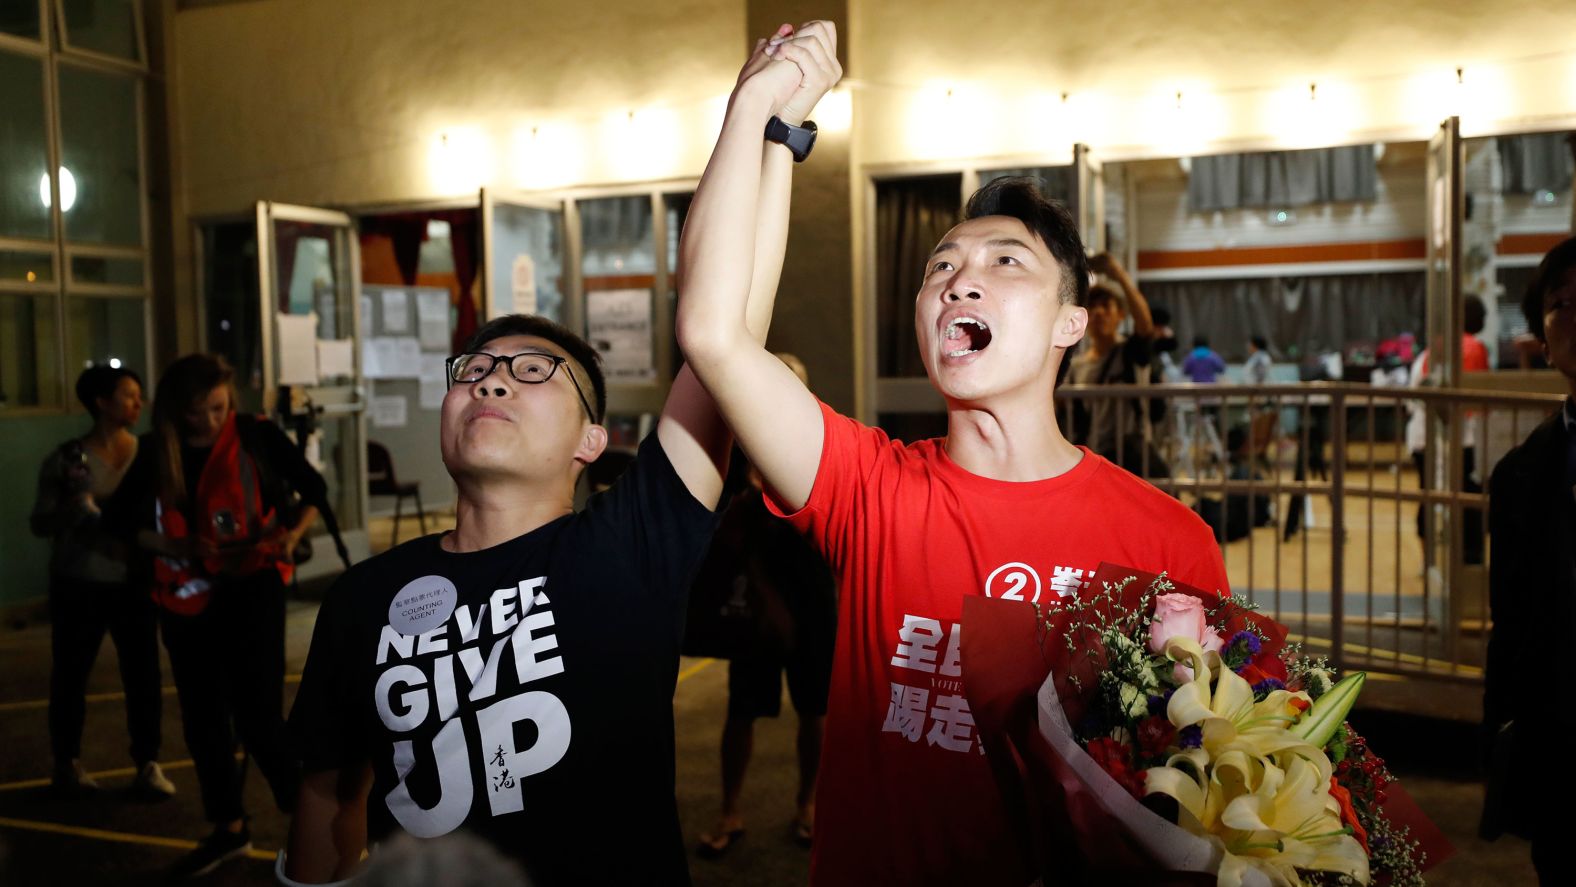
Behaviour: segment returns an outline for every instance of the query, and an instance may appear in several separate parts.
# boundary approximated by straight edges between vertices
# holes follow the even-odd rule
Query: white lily
[[[1201,747],[1179,750],[1164,765],[1146,771],[1146,791],[1169,795],[1179,802],[1184,827],[1218,842],[1224,854],[1218,877],[1218,887],[1238,887],[1248,867],[1261,871],[1276,885],[1301,885],[1297,869],[1341,872],[1366,885],[1369,879],[1367,856],[1341,824],[1338,804],[1327,792],[1333,767],[1321,749],[1287,730],[1300,712],[1293,699],[1308,702],[1306,694],[1277,690],[1257,703],[1247,682],[1224,666],[1220,656],[1183,637],[1167,642],[1167,654],[1173,659],[1190,659],[1195,678],[1174,693],[1167,709],[1168,718],[1178,729],[1198,724],[1202,733]]]

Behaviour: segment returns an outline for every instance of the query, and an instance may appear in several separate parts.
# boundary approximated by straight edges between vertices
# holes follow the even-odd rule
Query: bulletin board
[[[441,402],[445,391],[444,360],[450,353],[454,314],[446,287],[363,285],[361,300],[362,367],[368,390],[367,439],[389,448],[399,481],[420,483],[423,504],[428,511],[452,506],[455,500],[455,488],[442,462],[439,440]],[[374,497],[370,504],[373,517],[393,515],[393,497]],[[413,514],[413,503],[404,505],[406,515]]]

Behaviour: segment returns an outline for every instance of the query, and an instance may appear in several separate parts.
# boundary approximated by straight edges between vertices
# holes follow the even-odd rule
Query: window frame
[[[8,33],[0,32],[0,50],[10,49],[43,53],[47,45],[50,33],[49,28],[49,18],[46,13],[46,7],[50,0],[35,0],[38,8],[38,20],[40,24],[40,36],[37,40]]]
[[[652,289],[653,351],[657,376],[651,382],[608,382],[608,414],[660,414],[672,381],[683,360],[674,345],[674,288],[677,270],[669,266],[667,247],[669,234],[666,213],[666,197],[677,194],[694,195],[700,179],[683,177],[603,186],[587,186],[541,190],[523,190],[504,187],[486,187],[492,199],[538,206],[557,202],[563,213],[565,286],[564,324],[584,336],[586,332],[586,298],[583,237],[580,204],[592,200],[626,197],[646,197],[652,205],[651,233],[655,267]],[[484,212],[479,220],[485,240],[488,221]],[[485,288],[487,273],[484,261],[479,275]],[[374,215],[375,211],[352,209],[354,215]],[[478,207],[485,205],[485,199],[479,198]],[[389,211],[389,207],[380,205],[381,211]]]
[[[126,0],[126,4],[131,8],[133,19],[133,36],[137,56],[135,60],[72,45],[64,9],[66,0],[51,0],[57,26],[59,54],[134,73],[148,73],[148,58],[145,18],[142,0]]]
[[[65,364],[73,344],[68,325],[72,298],[112,298],[140,301],[143,320],[142,347],[150,359],[157,353],[152,306],[152,267],[149,194],[147,97],[148,77],[145,13],[141,0],[130,0],[134,18],[139,58],[137,62],[71,46],[68,39],[63,0],[38,0],[42,35],[37,41],[0,33],[0,51],[38,59],[43,65],[46,152],[51,190],[48,239],[0,237],[0,248],[50,254],[52,279],[33,282],[0,280],[0,293],[38,297],[52,297],[55,332],[52,348],[58,385],[52,404],[9,406],[0,411],[0,419],[83,413],[83,409],[70,394],[76,369]],[[131,78],[133,86],[137,152],[139,241],[136,245],[109,245],[67,241],[60,199],[59,172],[64,151],[60,99],[60,66]],[[138,260],[143,264],[140,284],[108,284],[76,282],[70,262],[79,256]],[[157,368],[150,366],[136,368],[151,382]]]
[[[1068,145],[1068,150],[998,156],[979,156],[896,163],[869,163],[858,166],[853,207],[855,236],[853,262],[858,270],[854,279],[854,381],[855,415],[863,421],[874,424],[881,413],[929,414],[944,410],[944,401],[926,376],[880,376],[879,347],[880,323],[877,297],[878,287],[877,186],[879,182],[942,175],[960,175],[959,212],[980,185],[982,173],[1005,170],[1078,166],[1080,150],[1089,150],[1077,143]]]

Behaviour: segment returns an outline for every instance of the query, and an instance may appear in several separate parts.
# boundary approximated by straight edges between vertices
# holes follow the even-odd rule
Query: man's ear
[[[1062,303],[1057,314],[1053,334],[1053,347],[1068,349],[1077,344],[1085,335],[1088,322],[1088,310],[1071,303]]]
[[[584,465],[589,465],[597,460],[607,447],[608,441],[608,434],[605,426],[592,424],[585,426],[573,458]]]

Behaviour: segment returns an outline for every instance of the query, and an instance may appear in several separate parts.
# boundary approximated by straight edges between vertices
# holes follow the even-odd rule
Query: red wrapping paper
[[[1012,821],[1020,824],[1020,840],[1045,885],[1090,883],[1176,885],[1215,884],[1213,865],[1200,865],[1198,839],[1154,811],[1121,800],[1127,794],[1068,739],[1068,724],[1082,719],[1105,662],[1103,647],[1093,629],[1070,629],[1074,615],[1052,605],[1041,612],[1031,603],[974,597],[964,600],[961,658],[967,699]],[[1397,825],[1410,826],[1413,839],[1420,841],[1429,869],[1453,853],[1450,843],[1397,783],[1389,789],[1384,812]],[[1117,600],[1097,605],[1122,610],[1134,609],[1157,574],[1103,563],[1088,587],[1096,593],[1107,583],[1134,576]],[[1226,621],[1225,637],[1253,623],[1265,639],[1261,651],[1278,656],[1285,645],[1287,628],[1255,612],[1236,610]],[[1213,606],[1219,596],[1176,583],[1173,591],[1198,597]],[[1087,694],[1068,677],[1076,674]]]

